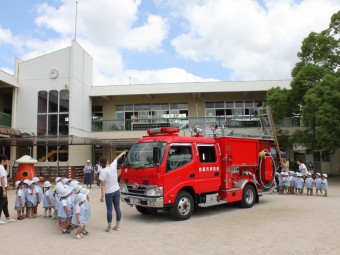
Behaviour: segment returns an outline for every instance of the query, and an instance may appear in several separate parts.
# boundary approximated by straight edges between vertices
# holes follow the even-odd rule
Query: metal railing
[[[191,126],[205,126],[213,124],[217,124],[218,126],[222,126],[235,128],[240,127],[240,128],[249,127],[260,127],[259,117],[248,115],[237,115],[239,116],[217,117],[198,117],[176,118],[157,118],[137,119],[115,120],[92,120],[92,132],[119,131],[127,131],[146,130],[150,128],[161,127],[177,127],[180,129],[185,129]]]
[[[0,112],[0,127],[11,127],[11,115],[9,114],[4,113]]]

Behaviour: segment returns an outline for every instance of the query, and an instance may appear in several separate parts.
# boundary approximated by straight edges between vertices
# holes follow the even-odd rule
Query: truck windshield
[[[162,162],[164,155],[166,149],[167,143],[163,142],[150,142],[146,143],[140,143],[134,144],[128,154],[124,163],[124,166],[137,169],[140,168],[151,168],[157,166],[159,166]]]

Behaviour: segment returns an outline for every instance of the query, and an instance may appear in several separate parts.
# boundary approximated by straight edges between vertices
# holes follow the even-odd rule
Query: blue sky
[[[236,0],[82,0],[78,0],[77,41],[94,58],[94,85],[162,83],[219,80],[225,81],[290,79],[290,72],[298,60],[296,55],[300,48],[302,40],[312,31],[319,32],[328,27],[331,15],[340,9],[340,1],[336,0]],[[15,56],[27,60],[69,46],[74,36],[75,0],[12,0],[2,4],[0,11],[0,69],[12,74]]]

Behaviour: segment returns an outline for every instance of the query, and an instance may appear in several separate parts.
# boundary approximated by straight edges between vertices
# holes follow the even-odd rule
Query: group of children
[[[75,238],[80,239],[89,234],[89,232],[85,229],[91,214],[91,210],[89,198],[89,189],[81,187],[78,181],[67,178],[62,179],[58,176],[55,180],[56,184],[54,190],[50,189],[52,185],[49,181],[45,181],[43,185],[43,190],[38,184],[39,178],[35,177],[31,180],[18,181],[14,184],[17,188],[16,194],[15,209],[17,212],[18,221],[27,218],[33,218],[37,217],[38,206],[42,203],[44,210],[44,218],[58,219],[58,228],[63,234],[70,233],[74,229],[76,229],[76,234]],[[52,213],[52,209],[54,209],[53,216]]]
[[[323,174],[317,173],[315,175],[315,181],[312,177],[311,173],[307,173],[305,177],[301,173],[297,173],[293,171],[283,171],[280,173],[278,173],[278,190],[279,194],[290,194],[303,195],[304,189],[305,187],[307,191],[307,196],[312,196],[314,187],[315,187],[317,196],[322,196],[327,197],[328,183],[327,178],[327,174]]]

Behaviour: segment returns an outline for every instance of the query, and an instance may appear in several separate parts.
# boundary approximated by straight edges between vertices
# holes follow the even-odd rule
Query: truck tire
[[[194,202],[193,198],[191,194],[185,191],[180,191],[177,196],[173,207],[171,211],[173,219],[180,221],[183,220],[187,220],[192,215],[194,208]]]
[[[253,206],[255,202],[256,198],[256,193],[254,187],[248,184],[249,185],[246,185],[243,191],[242,198],[242,199],[239,203],[240,207],[243,208],[249,208]]]
[[[149,208],[141,206],[137,206],[137,205],[135,206],[138,212],[144,215],[149,214],[153,213],[151,212],[153,211]]]

